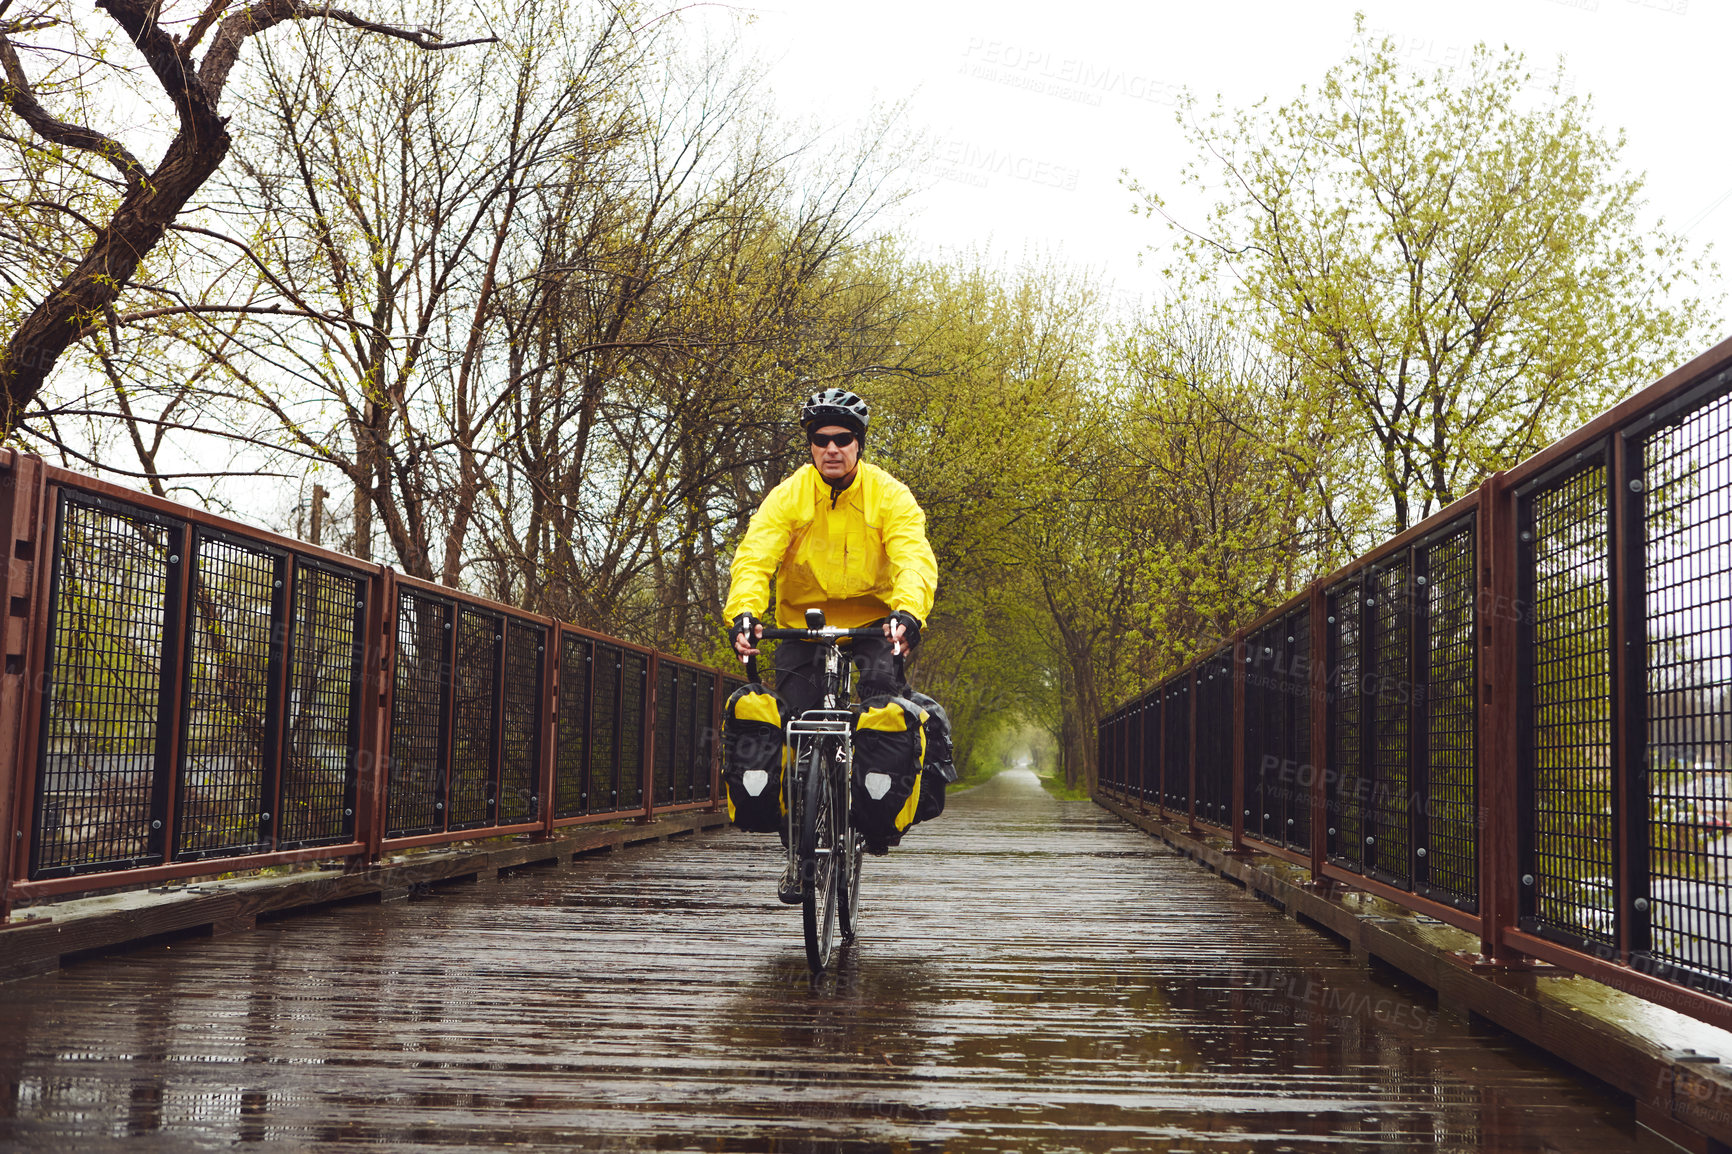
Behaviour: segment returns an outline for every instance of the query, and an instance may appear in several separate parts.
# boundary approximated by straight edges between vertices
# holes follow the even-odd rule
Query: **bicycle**
[[[864,854],[864,836],[851,824],[851,778],[854,711],[851,706],[851,666],[842,653],[843,642],[883,635],[878,627],[846,629],[825,626],[822,610],[807,610],[807,629],[764,628],[761,637],[767,640],[801,640],[823,643],[824,704],[789,721],[785,729],[794,751],[791,770],[783,776],[788,864],[802,885],[802,920],[809,968],[815,977],[823,973],[831,959],[838,927],[845,942],[853,942],[858,929],[860,868]],[[748,659],[748,680],[759,683],[756,656]],[[903,679],[902,655],[896,654],[897,680]]]

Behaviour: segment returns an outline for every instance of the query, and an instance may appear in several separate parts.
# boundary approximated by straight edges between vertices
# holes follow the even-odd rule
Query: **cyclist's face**
[[[860,450],[860,441],[855,437],[850,444],[844,447],[832,443],[826,446],[809,445],[814,465],[827,480],[841,480],[853,472],[856,467]],[[846,434],[851,430],[839,425],[830,425],[815,430],[819,435]]]

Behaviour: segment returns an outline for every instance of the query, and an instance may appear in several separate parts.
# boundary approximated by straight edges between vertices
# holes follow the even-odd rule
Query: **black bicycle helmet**
[[[800,423],[809,434],[813,429],[831,425],[838,425],[851,429],[864,439],[869,423],[869,405],[853,391],[837,388],[828,388],[812,394],[800,407]]]

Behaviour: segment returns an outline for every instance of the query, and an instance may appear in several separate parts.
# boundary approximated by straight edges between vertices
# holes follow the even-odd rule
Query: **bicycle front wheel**
[[[828,769],[819,749],[814,746],[806,769],[805,796],[800,829],[799,852],[802,881],[802,917],[809,967],[814,975],[821,974],[829,963],[834,948],[839,851],[836,826],[836,802]]]
[[[863,836],[853,826],[851,810],[851,792],[847,764],[838,760],[835,764],[836,771],[833,792],[838,844],[844,848],[839,856],[837,884],[839,926],[844,942],[853,942],[859,929],[860,905],[859,890],[861,869],[863,862]]]

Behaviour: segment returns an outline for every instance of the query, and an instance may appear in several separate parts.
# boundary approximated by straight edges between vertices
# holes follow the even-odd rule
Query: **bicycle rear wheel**
[[[815,742],[807,765],[805,801],[801,818],[799,849],[802,883],[802,917],[809,967],[814,975],[821,974],[829,964],[834,945],[840,852],[836,834],[836,805],[827,761]]]

